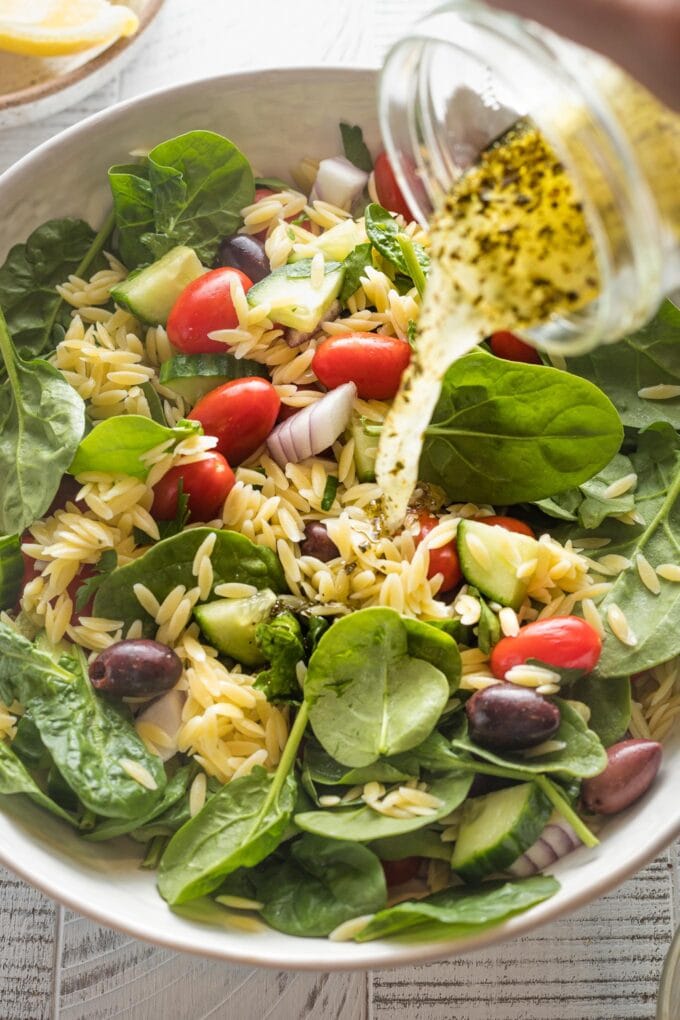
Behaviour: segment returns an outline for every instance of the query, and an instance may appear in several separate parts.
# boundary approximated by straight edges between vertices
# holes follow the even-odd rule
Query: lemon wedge
[[[103,0],[0,0],[0,49],[20,54],[45,57],[67,55],[112,42],[121,37],[134,34],[139,24],[136,14],[128,7]]]

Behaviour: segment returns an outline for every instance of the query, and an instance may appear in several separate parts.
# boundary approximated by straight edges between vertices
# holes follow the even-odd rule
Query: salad
[[[384,153],[373,162],[359,127],[342,124],[344,156],[300,163],[289,180],[259,177],[232,141],[207,131],[190,131],[109,172],[113,211],[97,233],[79,219],[53,219],[12,249],[0,273],[0,469],[0,794],[27,797],[90,841],[133,839],[169,907],[187,916],[255,931],[266,925],[298,937],[436,939],[473,933],[543,901],[560,887],[550,867],[577,847],[596,845],[603,822],[647,793],[662,762],[662,742],[680,711],[679,562],[680,311],[667,302],[651,324],[619,345],[564,362],[547,363],[511,333],[496,333],[449,368],[424,442],[418,484],[401,528],[388,532],[374,469],[382,424],[411,359],[429,267],[427,234],[413,221]]]

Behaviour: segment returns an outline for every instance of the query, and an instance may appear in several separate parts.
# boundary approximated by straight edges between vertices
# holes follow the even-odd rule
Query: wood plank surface
[[[52,1000],[55,957],[55,931],[57,911],[53,902],[0,867],[0,1017],[4,1020],[46,1020],[50,1015],[50,1004]]]

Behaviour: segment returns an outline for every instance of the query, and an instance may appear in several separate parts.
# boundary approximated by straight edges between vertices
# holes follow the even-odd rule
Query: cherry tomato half
[[[459,584],[462,579],[462,573],[460,567],[456,542],[454,538],[444,546],[429,551],[429,566],[427,576],[429,580],[439,573],[444,577],[439,593],[449,592]],[[415,539],[417,545],[438,525],[439,521],[437,517],[426,512],[421,512],[418,518],[420,526],[419,532]]]
[[[172,344],[181,351],[188,354],[207,353],[225,353],[225,344],[210,339],[208,335],[211,331],[235,328],[238,324],[238,318],[232,301],[230,288],[233,280],[240,281],[246,293],[252,285],[252,281],[242,271],[229,267],[220,267],[206,273],[190,283],[182,292],[171,310],[167,323],[167,333]]]
[[[422,858],[414,856],[395,860],[385,860],[381,861],[382,866],[385,876],[386,883],[388,887],[400,885],[415,877],[419,870]]]
[[[156,520],[172,520],[176,517],[178,508],[178,494],[180,478],[182,482],[182,490],[188,497],[188,507],[191,521],[209,521],[218,514],[224,501],[235,483],[234,473],[225,459],[220,453],[210,452],[205,459],[191,464],[178,466],[170,469],[154,487],[154,500],[150,511]]]
[[[232,464],[236,466],[253,454],[269,435],[277,419],[280,407],[280,399],[273,385],[261,377],[246,377],[228,382],[214,389],[199,400],[188,417],[201,423],[205,433],[218,439],[217,450]]]
[[[573,616],[563,616],[537,621],[522,627],[518,635],[501,639],[492,650],[490,661],[492,673],[501,680],[512,667],[533,660],[558,668],[579,670],[585,673],[591,672],[597,664],[601,651],[601,639],[596,630],[583,619]]]
[[[363,399],[390,400],[396,395],[402,375],[410,360],[411,348],[407,342],[398,338],[365,332],[333,336],[323,341],[317,348],[311,364],[312,369],[319,379],[327,388],[332,389],[350,381],[356,384],[359,397]]]
[[[381,205],[389,211],[402,214],[407,222],[413,221],[414,216],[407,203],[400,188],[387,154],[384,150],[376,158],[374,168],[374,176],[376,191]]]
[[[490,342],[491,350],[494,355],[502,359],[532,364],[542,364],[540,356],[534,348],[517,337],[513,333],[506,331],[499,331],[491,335]]]
[[[522,521],[513,517],[507,516],[494,516],[474,518],[480,523],[486,524],[490,526],[499,526],[508,531],[526,535],[535,539],[535,533],[529,525]]]

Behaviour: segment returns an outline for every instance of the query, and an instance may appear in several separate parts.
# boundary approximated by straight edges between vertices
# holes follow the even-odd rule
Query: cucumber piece
[[[143,268],[132,273],[124,280],[112,288],[111,296],[118,305],[128,310],[143,322],[151,325],[166,324],[170,312],[175,302],[187,285],[206,272],[193,249],[185,246],[176,246],[158,260]]]
[[[456,538],[461,570],[466,581],[478,589],[482,594],[503,605],[518,609],[526,597],[530,578],[518,579],[517,570],[526,562],[537,559],[540,551],[538,542],[529,536],[508,531],[497,525],[490,526],[474,520],[461,520],[458,526]],[[487,551],[490,565],[484,567],[478,552],[480,542]]]
[[[253,307],[263,304],[269,306],[271,320],[304,332],[313,332],[321,322],[340,292],[344,277],[344,268],[336,267],[335,263],[326,263],[326,272],[320,287],[313,287],[306,262],[301,261],[279,268],[249,289],[246,296],[249,305]]]
[[[353,417],[350,428],[355,443],[354,452],[354,458],[358,482],[372,482],[376,481],[375,470],[375,465],[378,449],[379,437],[367,434],[364,429],[362,420],[358,417]]]
[[[262,364],[248,359],[238,359],[229,353],[216,354],[177,355],[162,364],[159,377],[161,383],[178,393],[192,407],[200,398],[213,389],[223,384],[236,379],[257,376],[269,379],[268,371]]]
[[[24,563],[19,535],[9,535],[0,537],[0,609],[5,610],[13,608],[18,600],[21,591],[24,568]]]
[[[538,839],[552,811],[552,806],[536,784],[528,782],[465,801],[459,832],[451,862],[451,868],[467,882],[474,882],[494,872],[502,871],[508,867]]]
[[[262,665],[266,660],[256,643],[256,632],[259,625],[268,619],[276,601],[276,594],[269,589],[264,589],[254,595],[244,598],[224,599],[196,606],[193,614],[205,636],[217,650],[243,664],[249,666]]]
[[[359,224],[350,218],[329,229],[309,243],[318,251],[322,251],[327,260],[343,261],[356,246],[366,242],[365,232]],[[292,263],[299,261],[307,256],[292,253],[289,258]]]

